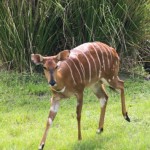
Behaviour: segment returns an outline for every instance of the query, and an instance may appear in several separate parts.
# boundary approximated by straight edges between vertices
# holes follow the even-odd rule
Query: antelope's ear
[[[57,55],[56,56],[57,60],[60,61],[65,60],[69,57],[70,51],[69,50],[65,50],[61,52]]]
[[[43,56],[42,56],[39,54],[31,54],[31,59],[36,65],[43,64],[43,58],[44,60]]]

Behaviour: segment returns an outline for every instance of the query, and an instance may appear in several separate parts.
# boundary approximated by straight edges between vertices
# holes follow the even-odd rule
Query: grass
[[[131,118],[131,123],[126,122],[121,115],[121,107],[119,94],[117,94],[107,89],[107,93],[109,94],[109,100],[107,108],[104,131],[101,135],[96,134],[96,129],[97,131],[100,110],[99,103],[95,96],[92,94],[90,89],[86,89],[84,95],[84,102],[82,114],[82,132],[83,140],[79,142],[77,140],[77,125],[75,109],[76,111],[76,100],[73,98],[67,100],[61,101],[61,106],[57,116],[49,133],[45,147],[45,150],[101,150],[146,150],[150,149],[150,108],[150,82],[143,79],[144,78],[137,77],[133,79],[128,77],[125,81],[126,102],[130,118]],[[38,148],[45,126],[50,105],[49,101],[51,94],[48,89],[47,82],[43,76],[39,74],[29,75],[25,73],[19,74],[12,72],[2,72],[1,70],[0,75],[0,145],[0,150],[35,150]]]

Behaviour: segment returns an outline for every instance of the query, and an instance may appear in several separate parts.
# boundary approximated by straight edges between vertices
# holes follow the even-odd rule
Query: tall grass
[[[1,42],[0,47],[1,59],[5,62],[11,62],[12,66],[21,71],[22,71],[27,68],[30,63],[30,57],[29,59],[30,54],[37,51],[38,52],[44,54],[50,54],[49,50],[53,48],[57,44],[56,37],[58,40],[57,35],[57,30],[59,33],[59,28],[57,25],[58,20],[54,17],[53,11],[54,5],[52,1],[46,1],[48,2],[41,1],[37,1],[37,3],[32,3],[25,0],[21,1],[9,1],[1,2],[0,9],[0,19],[1,23],[0,30],[1,30],[0,35],[0,40]]]
[[[127,1],[119,0],[115,1],[99,0],[92,0],[94,1],[86,0],[69,0],[71,1],[65,0],[64,1],[58,0],[34,0],[30,1],[26,0],[18,1],[20,0],[12,1],[9,0],[0,2],[0,59],[4,63],[10,68],[14,68],[20,71],[23,71],[27,69],[31,71],[30,56],[31,53],[40,53],[44,55],[50,55],[55,54],[64,49],[73,47],[84,42],[95,41],[95,40],[104,42],[116,48],[122,57],[128,55],[137,57],[138,50],[136,49],[140,47],[140,43],[147,38],[145,31],[147,27],[144,22],[148,16],[146,15],[147,5],[148,1],[144,0],[137,0]]]

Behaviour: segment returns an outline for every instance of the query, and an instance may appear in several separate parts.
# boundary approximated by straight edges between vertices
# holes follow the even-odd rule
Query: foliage
[[[150,145],[149,141],[150,137],[150,95],[149,91],[150,87],[150,82],[146,81],[139,77],[125,79],[125,93],[128,112],[131,119],[130,123],[126,122],[122,116],[121,109],[120,98],[119,94],[113,92],[107,89],[109,99],[106,111],[106,116],[104,130],[103,134],[96,134],[96,132],[98,125],[100,109],[99,102],[90,89],[86,89],[84,93],[84,102],[82,114],[81,128],[82,130],[83,140],[79,142],[77,140],[77,135],[76,106],[76,102],[75,98],[69,98],[71,99],[61,101],[60,108],[52,127],[49,131],[48,138],[45,146],[45,150],[53,149],[58,150],[86,150],[94,149],[98,150],[102,149],[113,150],[131,150],[135,149],[146,150],[150,149]],[[49,101],[50,97],[48,86],[43,76],[35,73],[33,77],[27,74],[20,74],[12,72],[0,72],[0,121],[0,149],[5,150],[24,150],[37,149],[45,127],[50,105]]]
[[[56,1],[50,0],[31,0],[13,1],[7,0],[9,1],[0,1],[0,60],[5,63],[8,68],[12,68],[21,71],[28,70],[32,71],[30,59],[30,53],[40,53],[44,55],[50,55],[55,54],[64,49],[69,48],[69,49],[80,44],[84,42],[93,41],[101,41],[106,43],[116,48],[122,57],[128,55],[135,59],[138,54],[138,48],[141,47],[140,43],[146,39],[149,32],[146,21],[149,16],[147,15],[148,5],[148,1],[144,0],[129,0],[125,1],[121,0],[114,1],[102,0],[68,0],[54,0]]]

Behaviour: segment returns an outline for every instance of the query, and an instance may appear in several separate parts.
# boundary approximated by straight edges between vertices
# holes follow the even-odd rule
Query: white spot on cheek
[[[111,82],[111,79],[109,79],[108,82]]]
[[[106,99],[104,98],[100,98],[100,102],[101,108],[103,108],[106,102]]]

